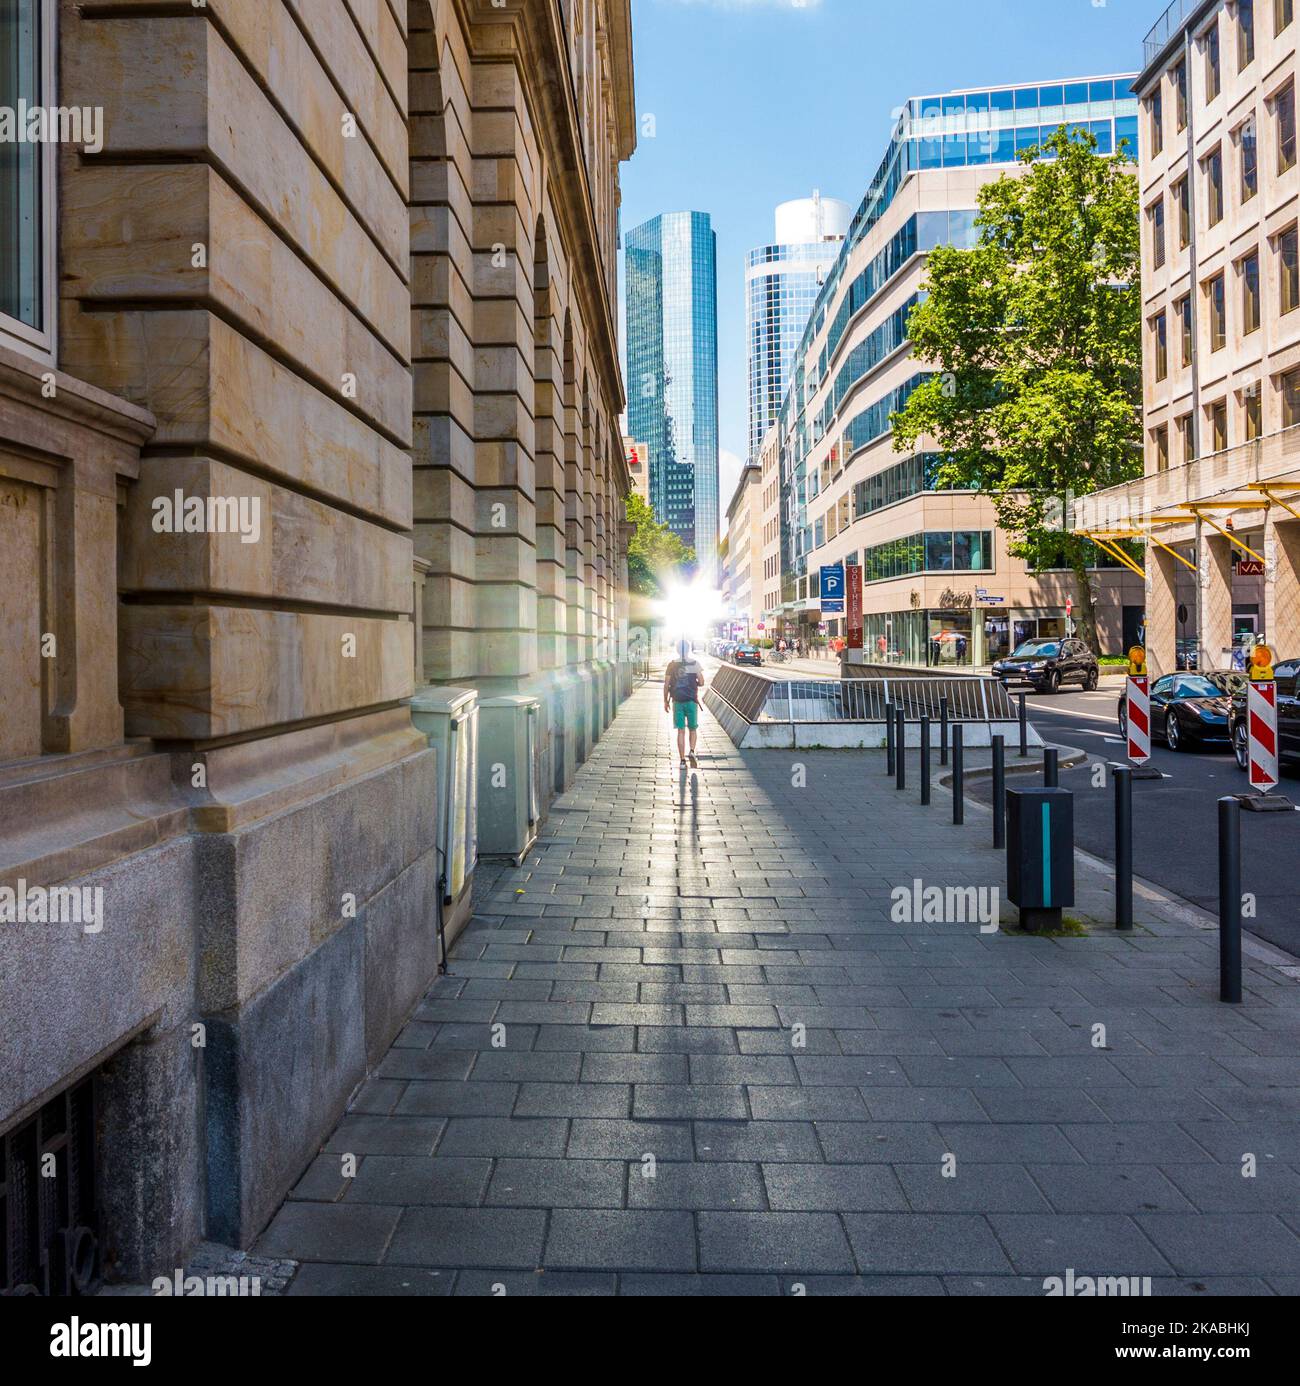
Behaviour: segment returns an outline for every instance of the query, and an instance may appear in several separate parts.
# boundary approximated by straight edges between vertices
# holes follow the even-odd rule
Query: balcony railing
[[[1074,500],[1072,528],[1087,532],[1121,531],[1159,521],[1162,512],[1174,511],[1180,507],[1232,497],[1245,500],[1252,486],[1295,478],[1300,490],[1300,425],[1160,472],[1152,473],[1124,485]]]
[[[1195,10],[1203,4],[1205,0],[1173,0],[1144,39],[1144,68],[1156,60],[1173,37],[1181,32]]]

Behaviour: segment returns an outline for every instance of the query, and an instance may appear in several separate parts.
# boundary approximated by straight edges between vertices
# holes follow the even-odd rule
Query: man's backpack
[[[677,702],[696,702],[698,698],[698,677],[701,671],[700,665],[692,659],[676,662],[674,677],[671,684],[673,700]]]

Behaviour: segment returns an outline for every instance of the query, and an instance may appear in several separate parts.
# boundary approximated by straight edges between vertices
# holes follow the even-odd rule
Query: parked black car
[[[731,660],[735,665],[750,665],[761,668],[763,662],[761,652],[757,647],[748,645],[739,645],[732,651]]]
[[[1158,678],[1151,687],[1151,732],[1153,740],[1164,740],[1170,749],[1175,751],[1204,743],[1223,743],[1226,748],[1229,740],[1229,716],[1234,692],[1242,683],[1241,676],[1228,673],[1199,674],[1195,673],[1179,673]],[[1118,717],[1121,734],[1127,737],[1127,687],[1118,705]]]
[[[1077,683],[1089,691],[1097,689],[1100,673],[1098,660],[1083,641],[1072,638],[1058,639],[1037,639],[1025,642],[1011,655],[996,662],[992,668],[992,674],[1006,686],[1016,683],[1028,683],[1038,692],[1055,693],[1064,683]]]
[[[1277,687],[1279,762],[1300,762],[1300,658],[1276,664],[1274,670]],[[1245,679],[1237,675],[1241,682],[1240,692],[1234,697],[1229,715],[1231,742],[1239,767],[1244,771],[1248,769],[1248,733],[1247,729]]]

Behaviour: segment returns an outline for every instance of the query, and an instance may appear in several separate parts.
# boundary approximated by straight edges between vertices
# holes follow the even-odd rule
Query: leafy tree
[[[937,368],[893,418],[894,447],[905,451],[928,433],[945,455],[939,485],[987,491],[995,501],[998,522],[1012,537],[1011,551],[1036,568],[1068,566],[1076,577],[1078,634],[1097,649],[1096,618],[1088,565],[1097,562],[1096,546],[1061,523],[1070,498],[1121,483],[1141,473],[1141,319],[1138,190],[1128,158],[1099,156],[1094,136],[1062,127],[1042,145],[1022,152],[1027,171],[986,185],[979,194],[978,242],[972,250],[941,246],[928,257],[928,295],[910,314],[909,334],[918,357]]]
[[[695,562],[695,553],[665,524],[658,522],[653,509],[643,497],[633,492],[626,500],[627,519],[636,527],[628,549],[629,587],[633,593],[654,597],[661,596],[667,578],[684,570]]]

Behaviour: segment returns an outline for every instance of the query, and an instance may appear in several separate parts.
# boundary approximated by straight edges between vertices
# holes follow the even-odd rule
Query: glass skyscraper
[[[789,382],[791,365],[825,277],[835,263],[852,214],[850,205],[815,194],[810,198],[781,204],[777,210],[775,243],[748,252],[746,267],[746,338],[748,359],[749,419],[749,461],[756,461],[766,432],[777,419]]]
[[[658,518],[696,550],[701,573],[710,584],[718,582],[719,480],[716,267],[716,239],[708,213],[676,212],[657,217],[626,234],[626,337],[629,436],[649,448],[649,498]]]

